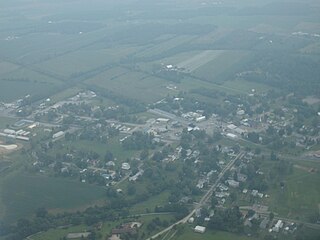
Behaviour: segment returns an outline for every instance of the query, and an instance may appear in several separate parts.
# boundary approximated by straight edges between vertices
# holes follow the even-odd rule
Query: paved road
[[[202,207],[209,199],[212,194],[212,193],[217,186],[220,182],[222,178],[229,169],[233,166],[236,161],[244,156],[244,154],[245,153],[241,152],[232,160],[231,160],[219,174],[217,179],[215,182],[205,194],[194,208],[187,216],[173,224],[149,238],[147,240],[155,239],[156,238],[165,233],[169,231],[175,226],[177,225],[186,223],[190,217],[192,217],[197,210],[198,209]]]

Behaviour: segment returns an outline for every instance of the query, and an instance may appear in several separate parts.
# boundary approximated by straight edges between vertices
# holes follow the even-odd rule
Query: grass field
[[[70,77],[78,75],[98,68],[109,64],[113,64],[118,61],[125,57],[132,52],[136,51],[136,48],[128,46],[124,46],[122,47],[115,47],[111,49],[85,49],[69,53],[53,59],[49,60],[36,65],[37,67],[53,72],[58,72],[66,77]]]
[[[225,51],[218,56],[220,57],[218,57],[204,65],[198,68],[194,71],[191,73],[197,77],[207,80],[207,81],[219,83],[224,80],[224,78],[228,76],[231,71],[232,68],[240,62],[243,61],[244,58],[248,56],[248,52],[242,51]]]
[[[51,229],[46,232],[42,233],[36,234],[29,238],[31,240],[44,240],[42,239],[51,240],[61,239],[64,237],[69,233],[86,232],[88,228],[86,225],[78,225],[80,226],[76,226],[70,227],[66,229]]]
[[[213,231],[207,230],[204,234],[196,233],[188,226],[186,226],[185,229],[181,235],[173,237],[172,240],[235,240],[233,239],[242,240],[255,240],[255,238],[248,237],[244,236],[239,236],[238,234],[234,234],[226,232],[218,231]],[[170,238],[165,238],[168,239]]]
[[[281,216],[294,217],[306,218],[306,216],[311,215],[315,211],[319,211],[320,188],[319,190],[320,175],[317,173],[313,174],[303,170],[297,169],[293,169],[294,173],[286,178],[285,183],[285,189],[281,190],[279,186],[270,192],[271,200],[271,206],[273,211],[280,214]]]
[[[77,210],[101,200],[105,197],[105,193],[102,187],[84,184],[79,182],[61,178],[55,178],[40,176],[32,176],[20,173],[21,172],[14,172],[2,181],[0,195],[5,211],[1,215],[7,221],[13,221],[23,217],[29,217],[40,207],[44,207],[50,210],[56,211],[65,210]]]
[[[1,87],[0,90],[0,101],[10,101],[15,100],[19,98],[23,98],[25,96],[29,94],[32,96],[42,96],[44,97],[49,96],[57,91],[64,83],[58,80],[39,73],[26,68],[20,68],[15,71],[5,74],[1,75],[0,80]]]
[[[179,36],[175,36],[172,38],[168,40],[166,40],[160,43],[150,47],[143,51],[142,51],[135,55],[135,57],[139,57],[137,58],[144,57],[150,57],[155,56],[169,50],[182,44],[190,41],[195,38],[195,36],[189,35],[183,35]]]
[[[16,70],[19,66],[16,65],[12,63],[4,61],[0,61],[0,74],[2,75],[10,72]]]
[[[7,126],[8,125],[13,124],[15,121],[15,119],[6,117],[0,117],[0,129],[2,128],[6,128]]]
[[[120,142],[119,141],[120,138],[116,138],[110,139],[107,143],[103,143],[95,141],[80,140],[76,142],[66,142],[66,146],[73,147],[77,149],[80,149],[89,151],[93,151],[99,154],[102,159],[107,151],[108,151],[112,152],[114,157],[118,160],[116,163],[125,161],[128,158],[134,157],[137,152],[135,151],[127,150],[123,149]]]
[[[51,96],[50,97],[50,98],[52,102],[56,102],[61,101],[74,96],[82,90],[80,87],[75,86],[75,87],[68,88],[55,94]]]
[[[130,213],[134,215],[135,214],[141,214],[146,212],[146,209],[149,209],[150,212],[153,212],[155,207],[157,206],[161,206],[167,203],[169,201],[167,201],[169,194],[168,192],[162,192],[161,194],[151,197],[146,201],[139,203],[135,205],[130,209]]]
[[[97,231],[97,235],[102,237],[98,239],[106,239],[106,237],[110,236],[110,233],[113,228],[123,223],[133,221],[138,221],[142,223],[144,223],[143,224],[140,230],[139,228],[139,234],[141,238],[142,231],[143,232],[147,232],[146,228],[147,224],[157,217],[162,221],[166,220],[166,221],[170,222],[173,220],[173,216],[168,214],[168,215],[158,215],[143,216],[138,218],[132,219],[133,218],[124,219],[116,221],[108,222],[104,222],[101,230]],[[31,237],[30,240],[54,240],[61,239],[67,235],[69,233],[83,232],[88,231],[88,226],[84,225],[81,225],[77,226],[73,226],[66,229],[52,229],[46,232],[37,234]],[[156,233],[155,232],[160,230],[160,228],[156,228],[152,233]]]
[[[320,187],[319,189],[320,176],[319,172],[309,172],[310,168],[320,169],[320,165],[315,163],[299,161],[295,161],[292,163],[298,167],[293,167],[293,173],[285,176],[284,181],[285,186],[283,190],[280,188],[280,184],[276,184],[275,186],[270,186],[268,193],[270,195],[270,199],[267,200],[267,203],[270,204],[271,211],[275,212],[281,216],[291,218],[298,218],[302,220],[308,221],[309,216],[316,211],[319,211],[320,197]],[[264,163],[268,166],[270,164]]]
[[[114,68],[116,69],[111,69],[85,82],[91,84],[95,84],[96,86],[104,88],[117,94],[125,97],[135,99],[140,101],[150,103],[159,100],[165,96],[166,96],[169,91],[166,87],[171,82],[155,77],[149,76],[145,74],[140,72],[132,71],[121,68]]]
[[[254,89],[256,93],[260,93],[265,92],[272,89],[271,87],[263,84],[251,82],[243,80],[233,80],[231,81],[227,81],[221,86],[227,88],[228,88],[232,90],[233,88],[236,92],[237,91],[244,93],[252,93],[252,89]]]

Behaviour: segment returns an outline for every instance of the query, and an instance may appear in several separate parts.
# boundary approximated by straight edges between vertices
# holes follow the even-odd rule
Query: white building
[[[63,136],[66,134],[62,131],[60,131],[58,132],[54,134],[53,134],[52,138],[55,139]]]
[[[206,117],[205,116],[201,116],[201,117],[196,118],[196,122],[201,122],[206,120]]]
[[[195,232],[198,233],[205,233],[206,229],[206,227],[201,226],[197,225],[194,229]]]
[[[227,180],[228,185],[231,187],[235,188],[239,187],[239,182],[238,182],[234,180]]]
[[[126,163],[122,163],[122,169],[125,170],[130,170],[131,166],[130,168],[130,164],[125,162]]]

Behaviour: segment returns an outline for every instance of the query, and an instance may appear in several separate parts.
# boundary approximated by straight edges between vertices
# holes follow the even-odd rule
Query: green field
[[[260,93],[265,92],[272,89],[271,87],[260,83],[256,83],[243,80],[234,80],[230,81],[226,81],[221,87],[232,90],[244,93],[246,94],[253,93],[252,90],[253,88],[255,91],[255,93]]]
[[[156,206],[162,206],[166,204],[167,204],[168,200],[169,193],[167,192],[162,192],[161,194],[154,196],[151,197],[147,200],[143,202],[136,204],[133,206],[132,207],[130,213],[134,215],[135,214],[141,214],[146,212],[146,209],[149,209],[150,212],[153,212]]]
[[[2,128],[6,128],[7,126],[8,125],[9,125],[13,124],[16,120],[13,118],[4,117],[0,117],[0,129]]]
[[[127,55],[136,51],[136,48],[128,46],[121,47],[117,47],[110,49],[85,49],[69,53],[61,56],[41,63],[36,65],[39,68],[52,72],[58,73],[66,77],[71,77],[76,78],[77,76],[81,76],[81,74],[91,71],[116,62],[127,56]]]
[[[270,196],[271,209],[275,212],[282,216],[293,218],[301,218],[306,221],[309,216],[316,211],[319,211],[320,188],[319,187],[320,177],[320,173],[311,173],[307,171],[294,168],[293,174],[288,176],[285,180],[285,187],[282,191],[279,185],[269,191]]]
[[[44,207],[51,211],[78,210],[97,202],[98,201],[104,199],[105,193],[103,188],[97,186],[84,184],[76,181],[60,178],[55,178],[33,175],[27,175],[20,172],[15,172],[10,175],[1,181],[1,188],[0,195],[5,211],[1,213],[1,217],[10,222],[22,217],[29,217],[34,214],[35,210],[41,207]]]
[[[238,234],[234,234],[226,232],[218,231],[213,231],[207,230],[204,234],[196,233],[188,226],[186,226],[182,234],[174,237],[171,239],[176,240],[235,240],[233,239],[242,240],[254,240],[257,238],[253,238],[244,236],[239,236]],[[165,238],[168,239],[170,238]]]
[[[111,69],[85,82],[89,84],[94,84],[99,87],[105,88],[105,89],[113,92],[121,96],[138,100],[144,102],[148,103],[152,102],[157,101],[166,96],[169,90],[165,87],[171,83],[163,79],[147,75],[143,73],[120,68],[114,68],[116,69]]]
[[[176,47],[190,41],[196,37],[194,36],[182,35],[180,36],[175,36],[168,40],[163,41],[159,44],[157,44],[148,48],[145,49],[147,50],[142,51],[135,55],[135,57],[142,58],[146,58],[158,55],[163,53],[164,52],[169,51],[175,47]]]
[[[97,231],[97,235],[101,236],[102,238],[100,239],[105,239],[105,238],[110,236],[111,229],[123,223],[133,221],[137,221],[142,223],[143,224],[141,228],[140,230],[139,228],[139,235],[141,236],[143,232],[147,232],[146,226],[150,222],[155,218],[157,218],[157,217],[162,221],[166,220],[166,221],[170,222],[174,219],[172,215],[169,214],[165,215],[156,215],[144,216],[132,219],[133,218],[124,219],[116,221],[108,222],[104,222],[101,230]],[[52,229],[46,232],[37,234],[31,237],[30,240],[56,240],[65,237],[68,233],[83,232],[87,231],[88,230],[88,226],[82,225],[78,225],[80,226],[76,226],[70,227],[66,229]],[[160,228],[158,228],[153,230],[151,234],[154,234],[155,232],[160,230]]]
[[[127,158],[131,158],[134,157],[137,152],[135,151],[127,150],[123,149],[120,142],[119,141],[120,138],[116,138],[110,139],[107,143],[103,143],[95,141],[81,140],[76,141],[78,142],[66,142],[66,147],[73,147],[76,149],[89,151],[93,151],[99,154],[102,159],[107,151],[108,151],[112,152],[114,157],[120,162],[124,162]]]
[[[191,74],[195,76],[210,82],[219,83],[223,82],[230,77],[230,78],[235,76],[230,75],[230,72],[232,72],[233,68],[241,62],[248,56],[248,52],[244,51],[226,51],[222,53],[218,56],[218,57],[211,61],[198,68],[194,71]]]
[[[0,75],[0,82],[1,86],[0,91],[0,101],[12,101],[17,99],[22,98],[27,95],[31,95],[31,97],[39,97],[44,98],[49,96],[57,91],[61,88],[64,83],[61,81],[49,76],[40,73],[27,68],[19,68],[17,70]]]

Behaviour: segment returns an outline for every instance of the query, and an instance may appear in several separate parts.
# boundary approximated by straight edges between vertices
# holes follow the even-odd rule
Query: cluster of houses
[[[111,234],[111,236],[107,239],[110,240],[121,240],[121,237],[123,234],[130,235],[136,234],[139,228],[141,228],[142,224],[141,222],[130,222],[121,225],[117,227],[112,229]]]

